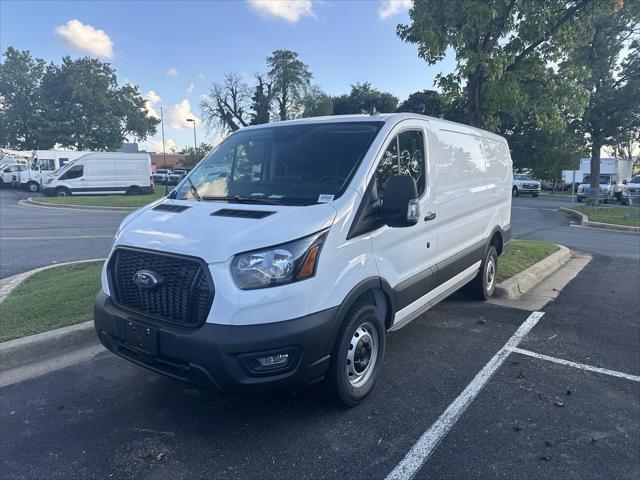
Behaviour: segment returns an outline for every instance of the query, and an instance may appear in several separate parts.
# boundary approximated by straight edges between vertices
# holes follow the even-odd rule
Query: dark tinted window
[[[79,178],[83,176],[83,165],[75,165],[70,168],[61,178],[61,180],[67,180],[72,179]]]
[[[407,131],[401,133],[392,140],[384,153],[376,171],[375,177],[378,196],[382,198],[385,184],[390,176],[399,174],[412,176],[415,180],[417,185],[419,196],[423,193],[425,188],[424,155],[424,137],[422,131]]]

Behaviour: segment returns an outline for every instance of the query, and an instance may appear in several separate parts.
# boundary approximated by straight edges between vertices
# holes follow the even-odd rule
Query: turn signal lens
[[[314,275],[315,266],[320,246],[321,245],[314,245],[310,250],[304,262],[298,272],[297,277],[299,279],[308,277]]]

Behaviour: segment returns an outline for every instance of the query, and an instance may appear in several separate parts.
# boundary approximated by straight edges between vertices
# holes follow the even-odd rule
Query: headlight
[[[239,288],[245,290],[263,288],[286,284],[313,277],[315,274],[318,257],[327,233],[326,230],[289,243],[269,248],[242,253],[234,256],[231,265],[231,271],[234,281]]]

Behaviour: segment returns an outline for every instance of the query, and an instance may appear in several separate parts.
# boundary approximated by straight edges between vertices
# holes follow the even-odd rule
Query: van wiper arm
[[[189,183],[190,187],[190,191],[195,199],[198,201],[201,201],[202,199],[197,189],[189,177],[187,177],[187,182]]]
[[[283,203],[279,200],[257,197],[230,196],[206,196],[201,199],[208,201],[230,201],[240,203],[252,203],[259,204],[278,205]]]

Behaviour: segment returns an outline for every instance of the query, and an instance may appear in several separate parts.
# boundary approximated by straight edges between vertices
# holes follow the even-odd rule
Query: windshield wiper
[[[193,196],[197,201],[201,201],[202,199],[197,189],[189,177],[187,177],[187,181],[190,185],[190,190]]]

